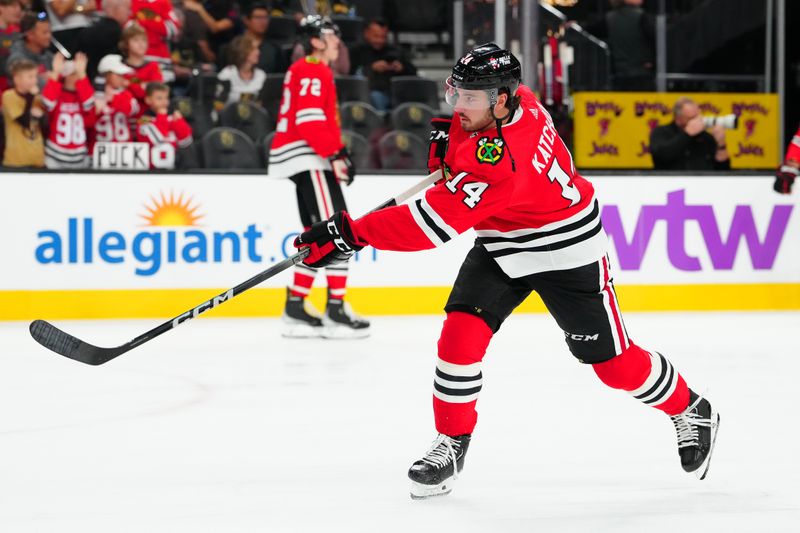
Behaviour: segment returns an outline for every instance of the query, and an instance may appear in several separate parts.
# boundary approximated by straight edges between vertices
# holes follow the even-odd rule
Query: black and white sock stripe
[[[439,359],[436,368],[433,393],[436,398],[449,403],[468,403],[476,400],[482,387],[482,373],[480,369],[481,363],[475,363],[468,365],[453,364]]]
[[[458,236],[458,232],[443,220],[441,216],[432,208],[424,197],[408,205],[409,206],[412,216],[417,224],[429,239],[435,246],[439,246]]]
[[[662,355],[658,352],[649,354],[651,359],[651,370],[649,375],[642,386],[635,390],[628,392],[635,398],[646,404],[654,407],[666,401],[676,389],[679,375],[670,362]]]

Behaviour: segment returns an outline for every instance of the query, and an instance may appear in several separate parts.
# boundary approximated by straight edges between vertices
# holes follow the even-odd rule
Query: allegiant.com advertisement
[[[1,212],[0,239],[5,257],[1,263],[0,290],[170,288],[229,287],[295,252],[292,241],[301,229],[293,183],[254,175],[85,175],[5,174],[0,186],[4,198],[13,198]],[[595,186],[618,284],[760,283],[800,283],[800,231],[796,198],[774,194],[766,177],[727,178],[697,177],[590,177]],[[474,234],[470,231],[436,250],[413,253],[394,253],[365,248],[351,264],[352,286],[389,287],[451,286],[465,253],[472,247]],[[362,176],[344,192],[350,210],[356,217],[419,181],[423,176]],[[269,281],[266,286],[285,286],[289,274]]]

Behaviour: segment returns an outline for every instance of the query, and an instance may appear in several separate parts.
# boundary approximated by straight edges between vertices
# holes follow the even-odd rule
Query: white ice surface
[[[479,403],[480,418],[464,471],[451,496],[419,502],[409,499],[406,470],[434,438],[430,392],[441,317],[375,318],[373,337],[360,341],[299,341],[280,338],[278,320],[202,320],[186,325],[95,369],[48,352],[31,341],[24,323],[0,323],[0,532],[55,532],[469,532],[800,532],[800,418],[797,401],[800,378],[800,313],[627,314],[628,331],[639,344],[665,353],[696,390],[705,390],[722,415],[721,431],[708,479],[701,482],[680,470],[674,431],[667,417],[600,383],[591,370],[572,359],[553,320],[545,315],[514,315],[495,338],[484,363],[484,386]],[[155,325],[153,321],[59,322],[64,329],[100,346],[118,345]]]

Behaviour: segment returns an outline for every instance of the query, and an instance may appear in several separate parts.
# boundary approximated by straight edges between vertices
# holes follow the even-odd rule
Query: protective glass
[[[479,90],[463,89],[457,88],[453,85],[452,78],[446,79],[445,96],[445,100],[451,106],[466,109],[486,109],[490,107],[490,100],[489,91],[483,90]]]

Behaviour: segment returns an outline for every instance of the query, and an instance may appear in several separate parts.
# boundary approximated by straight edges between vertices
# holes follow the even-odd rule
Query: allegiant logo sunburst
[[[167,264],[184,263],[262,262],[262,256],[257,253],[258,242],[263,236],[254,223],[239,229],[211,230],[203,224],[205,216],[200,205],[190,195],[171,192],[151,196],[142,206],[144,210],[139,214],[140,223],[126,230],[114,229],[108,230],[101,221],[91,217],[68,217],[63,228],[39,231],[35,257],[38,263],[45,265],[72,264],[134,264],[134,273],[139,276],[154,276]]]

